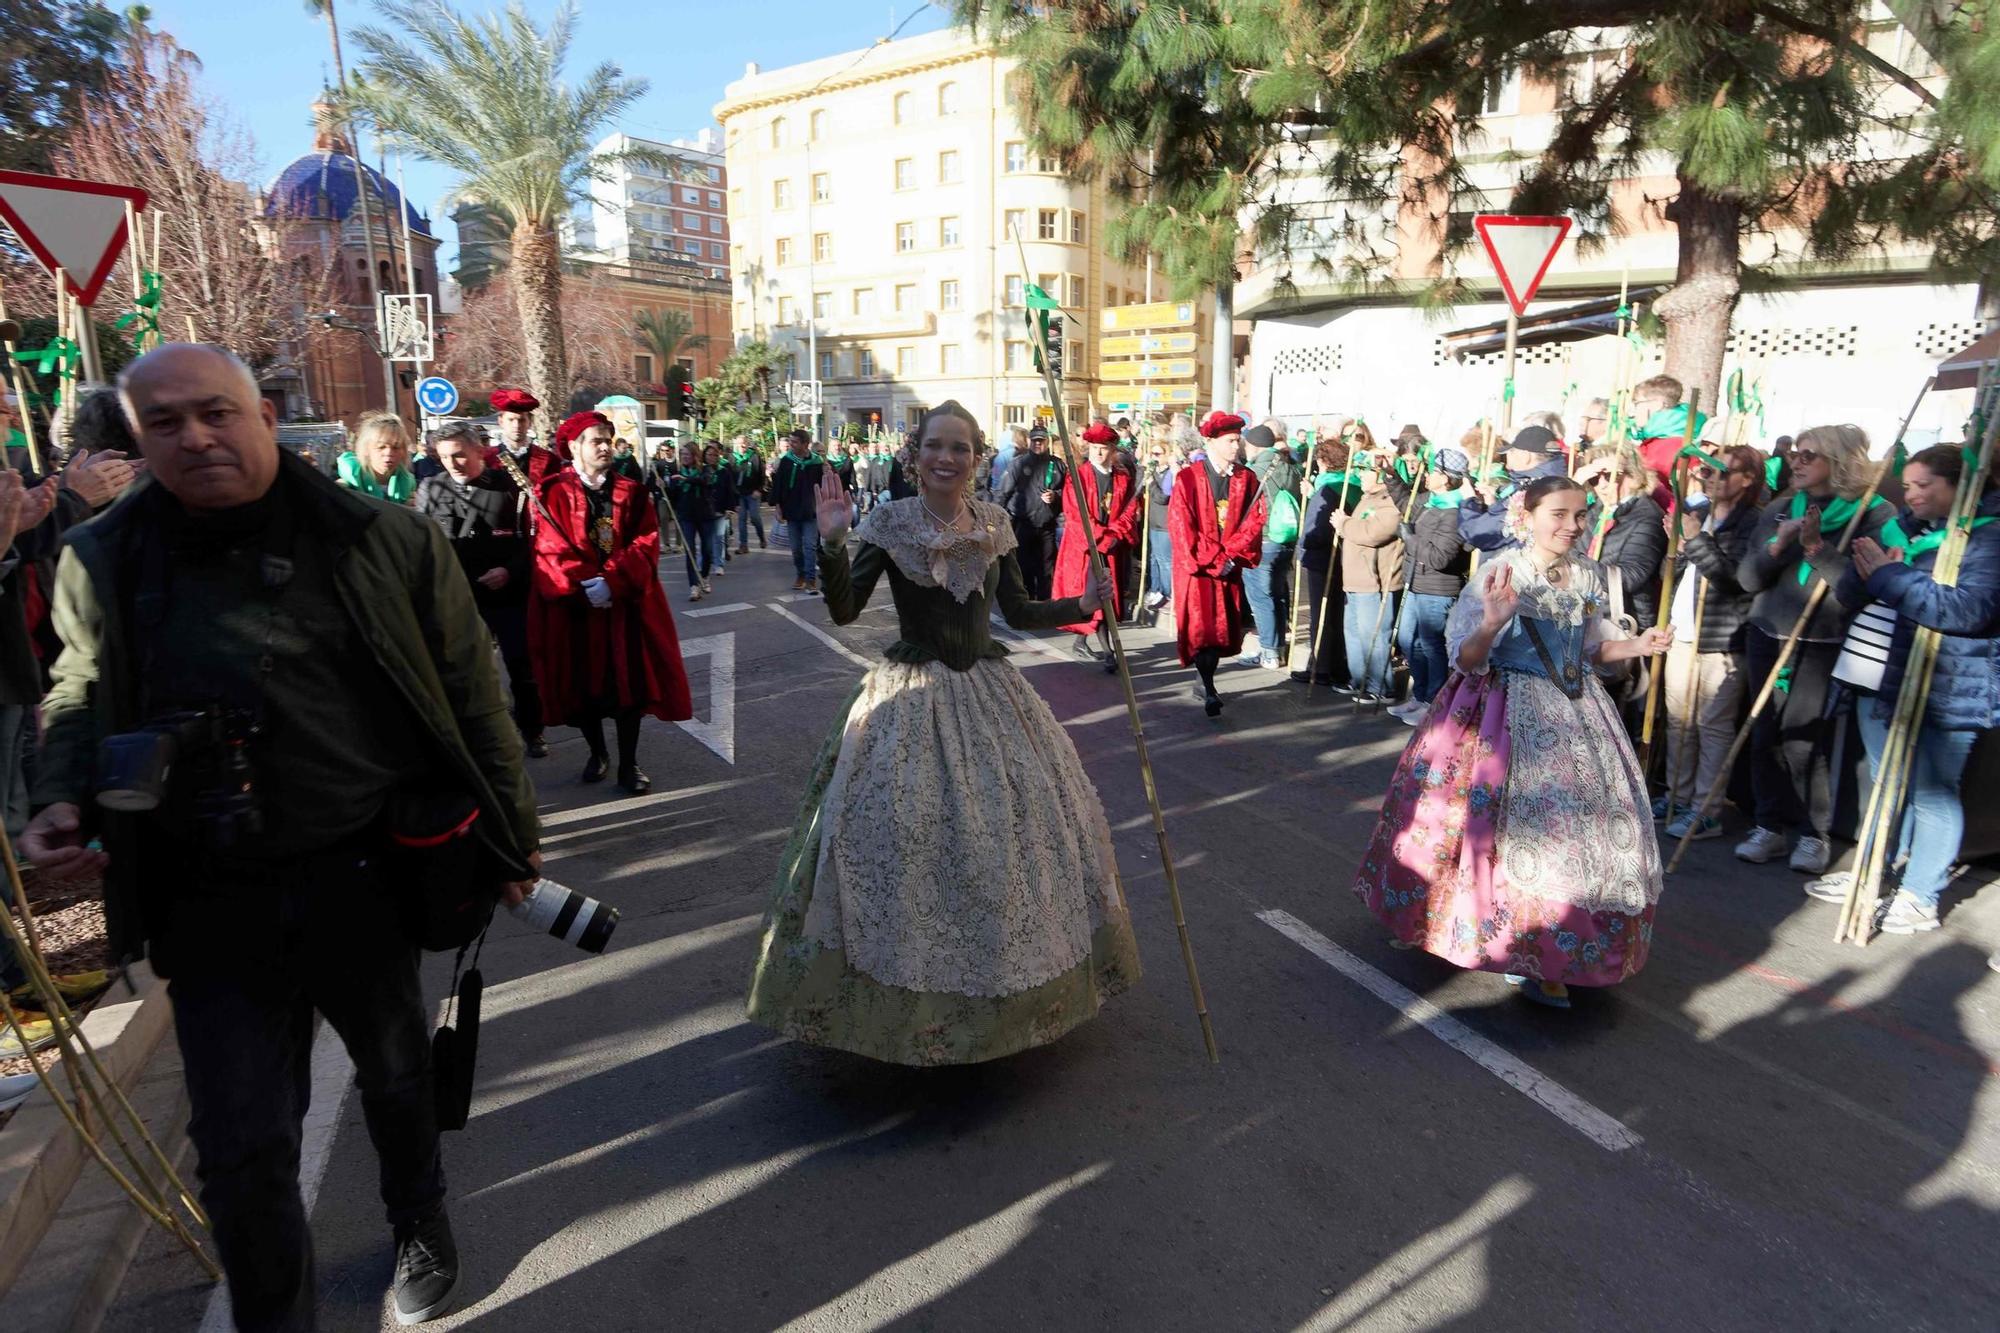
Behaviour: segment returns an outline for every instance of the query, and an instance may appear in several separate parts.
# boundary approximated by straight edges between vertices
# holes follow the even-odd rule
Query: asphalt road
[[[487,1010],[473,1123],[446,1140],[454,1222],[468,1275],[456,1327],[498,1330],[1024,1329],[1992,1329],[2000,1324],[2000,980],[1983,962],[2000,937],[2000,890],[1962,879],[1944,931],[1857,948],[1830,943],[1832,908],[1805,899],[1791,871],[1735,863],[1730,838],[1701,844],[1667,887],[1652,962],[1639,978],[1556,1013],[1526,1005],[1498,980],[1393,949],[1348,890],[1406,728],[1326,699],[1305,707],[1280,674],[1230,668],[1224,718],[1204,719],[1161,634],[1132,635],[1137,684],[1223,1062],[1207,1063],[1193,1017],[1117,681],[1048,650],[1022,646],[1015,659],[1069,727],[1110,812],[1148,971],[1141,985],[1058,1045],[981,1067],[917,1072],[792,1045],[742,1020],[761,912],[809,765],[863,659],[895,636],[886,600],[845,630],[791,591],[790,559],[776,548],[739,559],[695,619],[682,618],[700,725],[647,724],[641,759],[657,786],[645,799],[576,783],[583,746],[571,736],[535,767],[549,824],[547,872],[623,909],[612,952],[592,959],[503,921],[486,948]],[[365,1132],[336,1062],[321,1062],[319,1114],[332,1128],[315,1209],[325,1329],[381,1328],[392,1257]],[[190,1329],[217,1315],[190,1265],[149,1240],[107,1328]],[[688,610],[682,579],[668,578],[677,618]]]

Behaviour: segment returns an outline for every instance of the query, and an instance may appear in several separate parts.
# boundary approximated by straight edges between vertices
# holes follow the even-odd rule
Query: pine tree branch
[[[1832,28],[1788,13],[1770,4],[1759,4],[1754,7],[1754,12],[1760,17],[1805,36],[1812,37],[1838,50],[1845,50],[1860,62],[1874,69],[1915,96],[1926,105],[1935,108],[1940,100],[1912,76],[1858,42]]]

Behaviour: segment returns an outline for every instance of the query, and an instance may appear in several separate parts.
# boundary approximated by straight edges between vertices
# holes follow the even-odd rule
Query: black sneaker
[[[458,1256],[446,1213],[441,1207],[429,1220],[396,1231],[396,1270],[392,1291],[397,1322],[407,1327],[442,1317],[450,1309],[460,1278]]]
[[[621,767],[618,774],[617,785],[632,795],[643,795],[649,793],[652,787],[650,777],[635,766],[630,767]]]
[[[587,760],[580,779],[584,784],[593,784],[603,781],[609,771],[609,755],[591,754]]]
[[[539,732],[525,739],[525,746],[526,754],[531,758],[542,758],[547,757],[550,751],[545,735]]]

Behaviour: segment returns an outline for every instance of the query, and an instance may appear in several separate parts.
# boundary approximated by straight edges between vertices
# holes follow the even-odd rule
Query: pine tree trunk
[[[1701,411],[1712,415],[1716,411],[1730,329],[1741,292],[1740,250],[1742,211],[1741,201],[1712,193],[1681,176],[1679,197],[1667,208],[1667,218],[1676,224],[1678,233],[1677,277],[1673,288],[1656,302],[1654,309],[1666,325],[1665,371],[1689,388],[1699,390]]]
[[[529,391],[542,403],[535,420],[541,443],[553,445],[555,425],[566,415],[570,389],[561,315],[560,243],[556,231],[544,225],[525,221],[517,224],[512,235],[513,254],[508,270],[520,320]]]

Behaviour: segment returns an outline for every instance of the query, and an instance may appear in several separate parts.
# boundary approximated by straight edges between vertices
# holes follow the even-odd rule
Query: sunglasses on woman
[[[1820,459],[1822,455],[1816,451],[1808,449],[1794,449],[1790,456],[1793,462],[1812,462]]]

